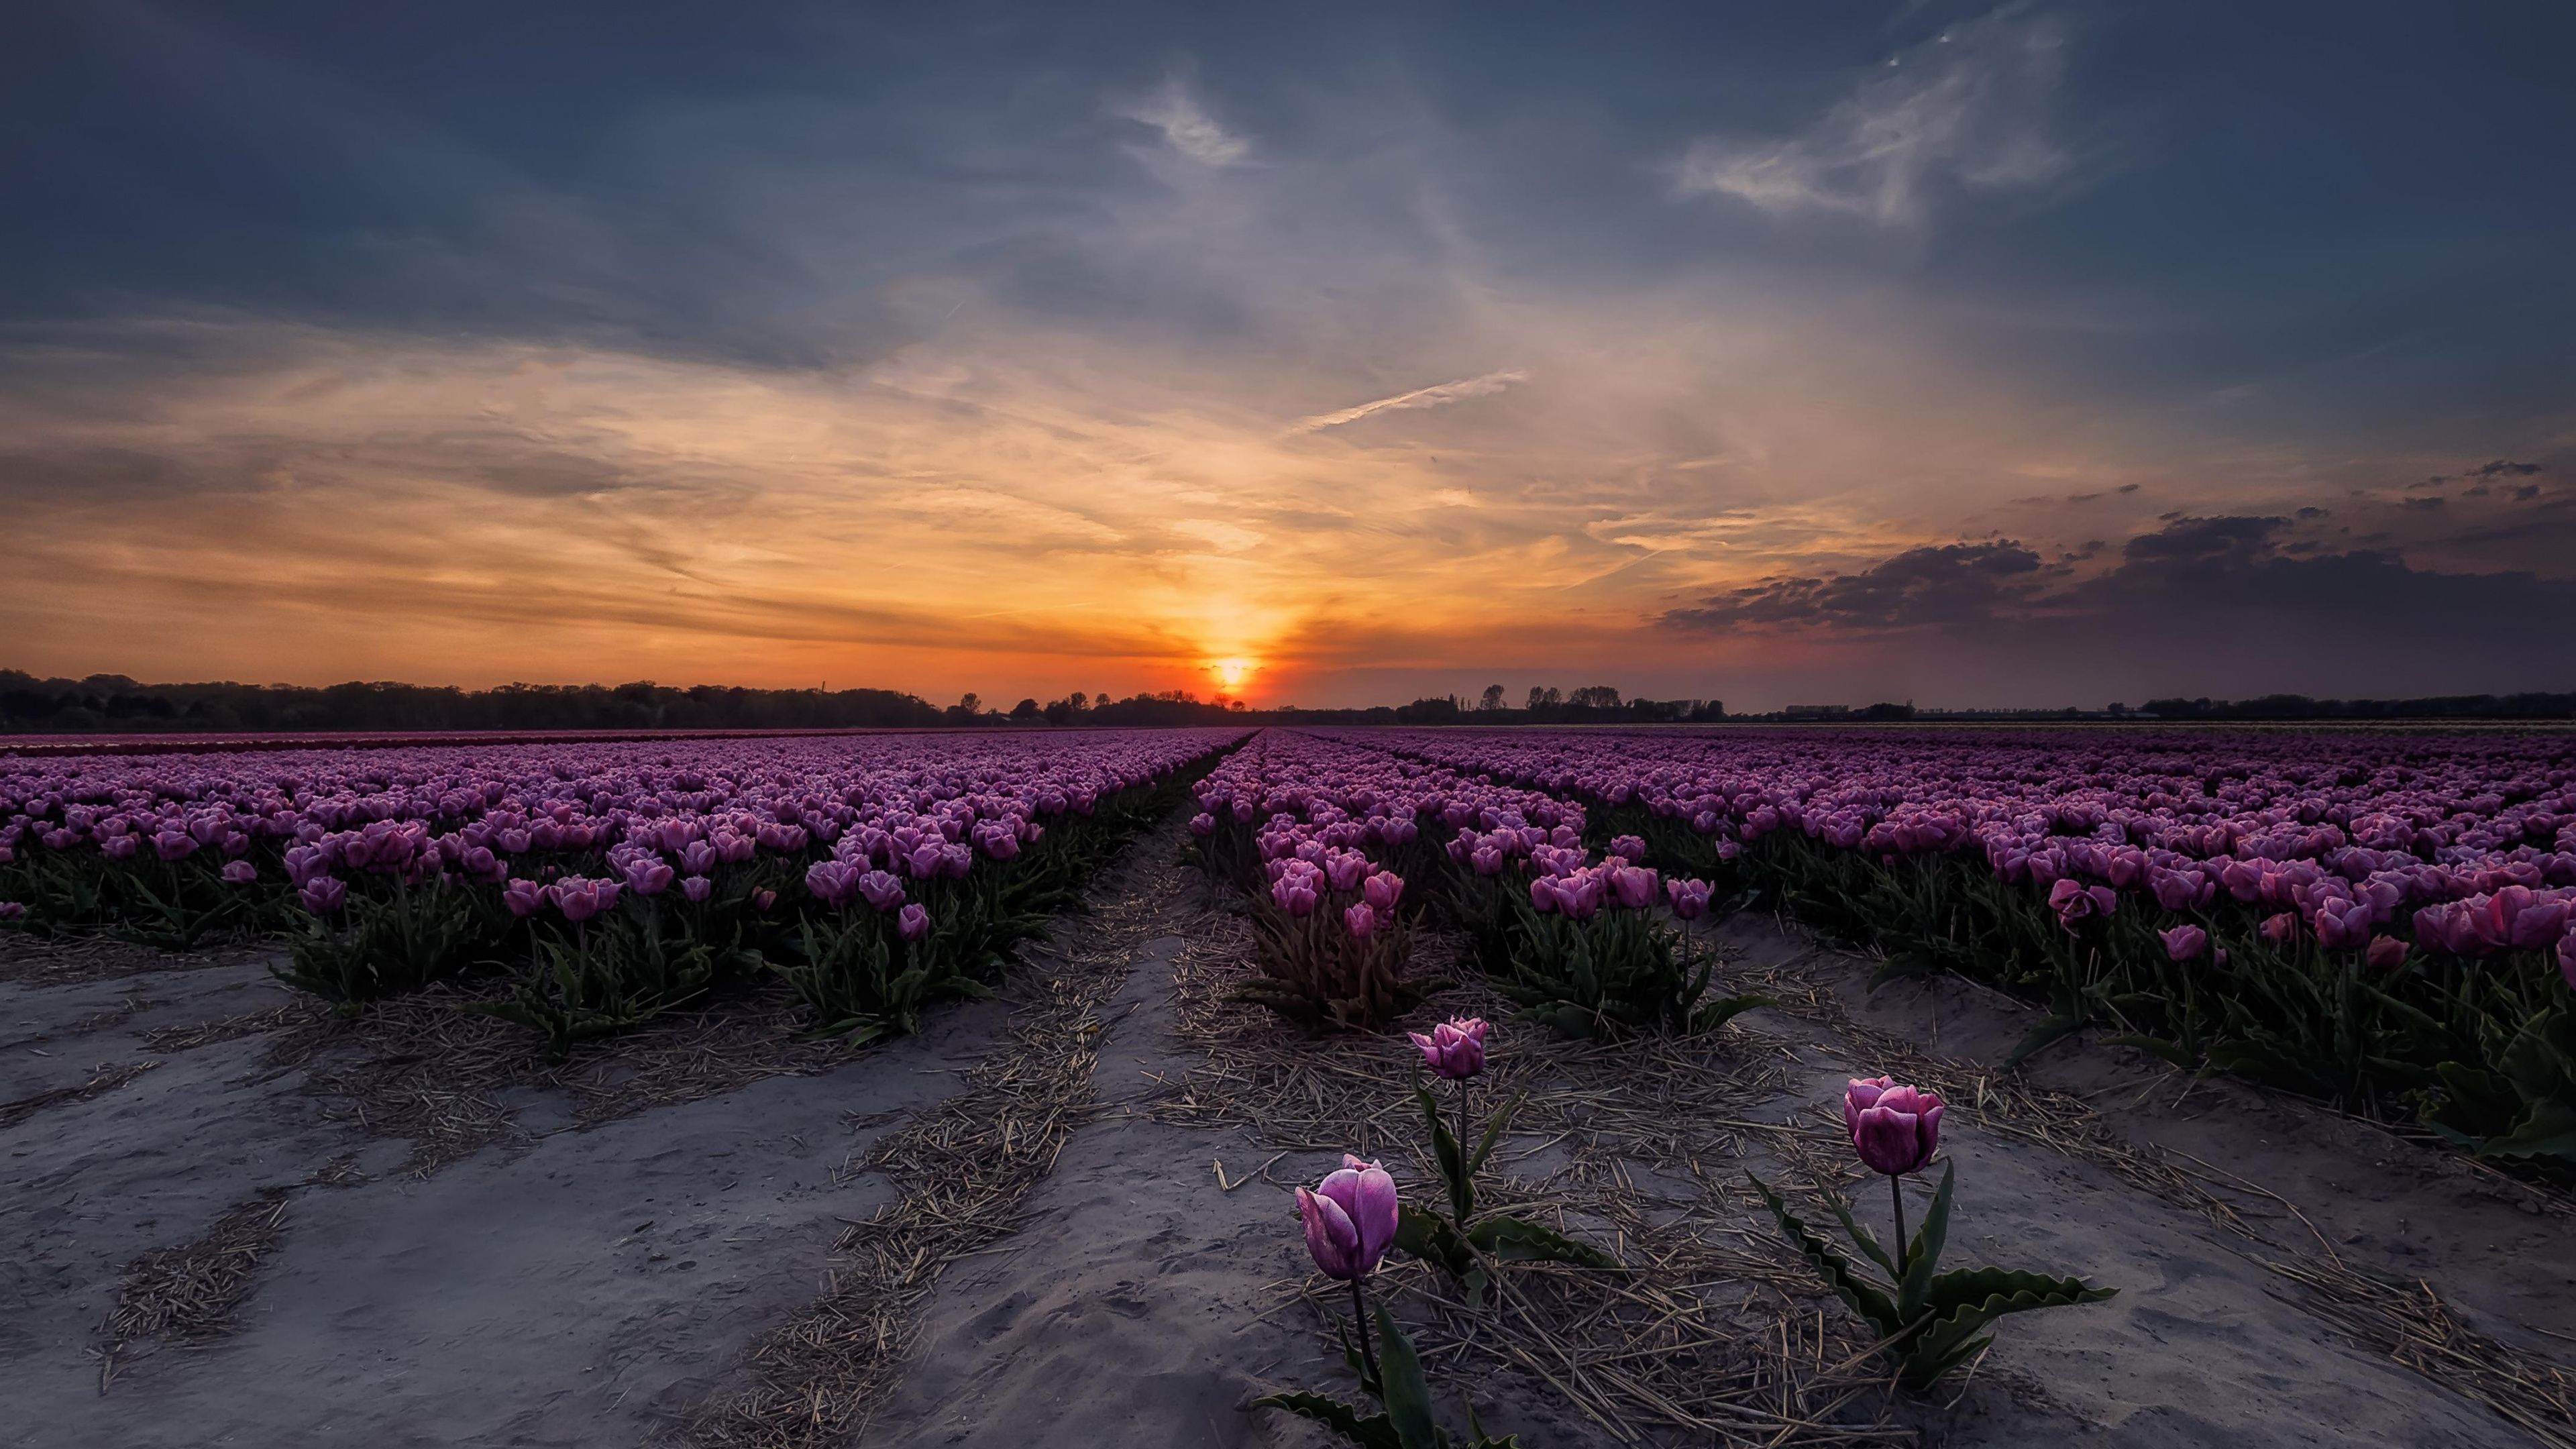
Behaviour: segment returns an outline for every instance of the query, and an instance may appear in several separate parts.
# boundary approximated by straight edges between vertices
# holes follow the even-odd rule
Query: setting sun
[[[1238,689],[1257,669],[1257,661],[1238,658],[1214,660],[1209,667],[1227,689]]]

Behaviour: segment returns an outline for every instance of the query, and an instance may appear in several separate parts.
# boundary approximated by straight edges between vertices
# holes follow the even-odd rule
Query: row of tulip
[[[980,990],[1011,947],[1072,901],[1084,875],[1160,810],[1171,787],[1240,742],[1244,731],[1201,730],[1036,737],[924,735],[0,761],[0,895],[21,927],[49,931],[105,926],[164,947],[283,933],[290,943],[290,982],[337,1002],[394,996],[493,962],[515,968],[510,994],[481,1008],[543,1030],[555,1046],[632,1024],[723,984],[784,978],[822,1028],[865,1035],[909,1028],[927,1002]]]
[[[2022,1055],[2090,1024],[2192,1066],[2211,1064],[2393,1121],[2419,1123],[2487,1154],[2576,1170],[2576,736],[2539,732],[1413,732],[1374,737],[1414,761],[1555,792],[1586,807],[1598,835],[1633,834],[1656,864],[1694,870],[1891,956],[1894,976],[1941,968],[1995,983],[2050,1007]]]
[[[1471,938],[1488,975],[1539,1019],[1570,1035],[1606,1036],[1637,1029],[1692,1029],[1715,1025],[1753,1002],[1748,998],[1703,1005],[1712,963],[1675,925],[1709,909],[1714,889],[1706,880],[1671,878],[1642,863],[1646,845],[1633,837],[1613,841],[1597,861],[1584,844],[1587,819],[1582,806],[1388,753],[1366,741],[1270,730],[1199,783],[1200,814],[1191,822],[1204,870],[1245,890],[1259,931],[1267,980],[1245,994],[1309,1023],[1381,1028],[1420,997],[1403,975],[1402,917],[1391,912],[1408,879],[1438,882],[1437,905]]]

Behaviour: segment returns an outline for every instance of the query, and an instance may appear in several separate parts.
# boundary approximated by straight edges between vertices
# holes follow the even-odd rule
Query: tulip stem
[[[1362,1356],[1369,1382],[1382,1399],[1384,1395],[1383,1384],[1369,1335],[1366,1307],[1362,1291],[1361,1279],[1354,1277],[1351,1281],[1355,1317]]]
[[[1905,1216],[1902,1198],[1901,1175],[1889,1174],[1893,1201],[1896,1244],[1895,1255],[1900,1286],[1910,1267],[1910,1253],[1905,1228]]]
[[[1462,1181],[1459,1196],[1460,1220],[1456,1226],[1462,1234],[1467,1228],[1466,1209],[1472,1198],[1472,1181],[1474,1166],[1468,1131],[1468,1106],[1469,1080],[1462,1076],[1458,1081],[1458,1141],[1459,1159]]]

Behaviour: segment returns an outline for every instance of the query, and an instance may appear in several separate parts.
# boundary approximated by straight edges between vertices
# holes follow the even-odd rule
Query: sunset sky
[[[1727,701],[2043,705],[2290,690],[2347,696],[2576,687],[2576,17],[2565,4],[1856,4],[1558,6],[175,4],[37,0],[0,17],[0,667],[163,680],[871,684],[943,699],[1184,688],[1320,706],[1548,683]]]

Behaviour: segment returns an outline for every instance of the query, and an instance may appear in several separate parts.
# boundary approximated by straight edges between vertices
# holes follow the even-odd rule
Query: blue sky
[[[2190,694],[2576,688],[2576,517],[2576,13],[2557,6],[1926,5],[1300,8],[1252,18],[1203,7],[185,6],[80,3],[12,12],[0,135],[0,482],[30,566],[0,589],[19,667],[174,677],[859,681],[991,695],[1240,683],[1255,699],[1345,703],[1504,683],[1609,683],[1650,695],[2045,703]]]

